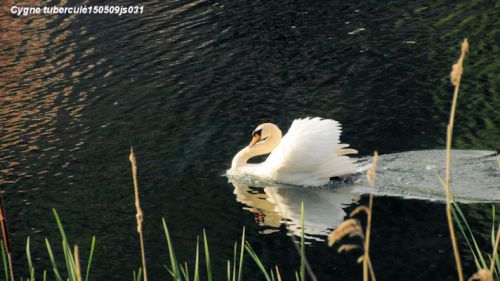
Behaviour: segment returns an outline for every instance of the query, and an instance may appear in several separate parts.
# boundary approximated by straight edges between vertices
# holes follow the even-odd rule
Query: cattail
[[[461,51],[464,55],[468,53],[469,51],[469,45],[468,40],[466,37],[462,43],[461,47]]]
[[[347,252],[355,249],[359,249],[362,248],[358,245],[352,244],[345,244],[341,246],[340,246],[337,251],[339,253],[343,252]]]
[[[453,85],[456,86],[459,84],[461,76],[462,76],[463,72],[463,61],[465,56],[469,51],[469,44],[467,38],[465,38],[461,46],[461,54],[459,59],[456,63],[452,65],[452,70],[450,74],[450,79]]]
[[[370,241],[371,223],[373,204],[373,193],[370,193],[368,206],[361,205],[357,207],[350,213],[350,217],[355,216],[362,212],[366,213],[367,219],[366,233],[363,233],[363,230],[359,221],[355,219],[349,219],[340,224],[338,228],[330,233],[328,237],[328,244],[330,247],[338,241],[347,235],[350,237],[358,236],[362,238],[363,242],[362,246],[351,244],[343,245],[339,247],[338,252],[349,251],[360,248],[365,252],[357,260],[358,263],[363,263],[363,280],[368,281],[368,275],[369,273],[372,280],[376,281],[376,278],[369,254]],[[372,160],[371,168],[367,172],[367,180],[370,186],[374,187],[376,174],[376,169],[379,156],[375,150]]]
[[[365,205],[361,205],[357,207],[350,213],[350,215],[348,216],[352,217],[360,213],[360,212],[364,212],[368,215],[370,213],[370,209],[366,206]]]
[[[354,219],[348,219],[342,223],[333,231],[332,231],[328,237],[328,245],[331,247],[335,243],[340,240],[344,237],[347,236],[352,237],[357,236],[362,238],[363,236],[363,231],[361,226],[358,220]]]
[[[480,269],[480,270],[473,275],[473,276],[468,279],[468,281],[478,280],[479,281],[493,281],[493,276],[491,272],[487,269]]]
[[[462,76],[463,71],[463,67],[461,64],[457,63],[456,63],[452,65],[452,70],[450,74],[450,79],[453,85],[456,86],[458,85],[460,77]]]

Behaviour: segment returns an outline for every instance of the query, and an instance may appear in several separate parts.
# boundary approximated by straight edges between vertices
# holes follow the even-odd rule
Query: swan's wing
[[[350,145],[340,143],[341,125],[335,120],[316,118],[295,119],[289,130],[280,143],[272,152],[266,160],[265,165],[268,170],[267,172],[271,178],[280,182],[307,185],[322,185],[327,183],[331,177],[339,176],[356,173],[357,169],[356,161],[345,155],[358,152],[356,150],[346,148]]]

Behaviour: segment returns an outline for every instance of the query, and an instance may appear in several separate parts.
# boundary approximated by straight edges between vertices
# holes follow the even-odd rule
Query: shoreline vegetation
[[[451,159],[451,150],[455,112],[463,69],[463,62],[469,49],[468,40],[464,39],[461,46],[461,54],[457,62],[453,64],[450,76],[454,91],[447,130],[446,153],[446,167],[444,180],[440,175],[436,176],[446,192],[446,213],[457,272],[458,281],[464,281],[464,275],[457,240],[455,226],[457,226],[472,254],[478,271],[471,274],[469,280],[491,281],[500,279],[500,259],[498,255],[500,240],[500,228],[495,219],[495,211],[493,207],[493,224],[491,230],[491,240],[492,252],[486,256],[482,252],[464,215],[459,206],[453,199],[450,181]],[[31,259],[30,244],[30,237],[26,243],[26,255],[28,272],[27,277],[22,277],[15,279],[13,267],[6,212],[4,208],[2,192],[0,195],[0,220],[2,232],[2,241],[0,245],[3,264],[4,280],[12,281],[16,280],[27,281],[43,280],[72,281],[88,281],[90,276],[95,245],[96,237],[93,235],[88,260],[84,269],[80,263],[79,250],[77,245],[71,246],[65,232],[60,218],[56,210],[52,210],[61,237],[64,260],[63,266],[59,267],[53,253],[51,244],[47,238],[45,242],[51,265],[52,276],[48,276],[48,271],[44,269],[41,277],[36,276],[35,267]],[[376,281],[375,271],[369,254],[371,227],[374,205],[374,195],[370,192],[368,206],[360,205],[352,211],[347,219],[336,228],[327,238],[329,247],[341,242],[345,238],[351,238],[348,243],[342,244],[337,248],[337,252],[359,251],[363,252],[357,260],[363,265],[363,281],[371,280]],[[174,281],[199,281],[203,273],[207,281],[213,281],[212,266],[210,257],[209,244],[204,230],[200,249],[200,237],[197,238],[194,268],[190,269],[187,263],[179,263],[175,252],[166,221],[164,218],[162,222],[169,253],[169,266],[164,266]],[[257,265],[266,281],[282,281],[282,276],[279,267],[269,267],[265,266],[246,238],[244,227],[241,236],[241,241],[235,242],[232,259],[228,258],[226,269],[218,268],[226,271],[228,281],[243,281],[243,270],[244,260],[246,255]],[[129,159],[131,163],[135,201],[137,230],[140,244],[142,265],[133,274],[133,281],[148,281],[145,247],[142,228],[143,224],[143,214],[140,206],[139,187],[137,177],[137,163],[133,149],[131,148]],[[305,254],[304,221],[305,211],[302,203],[301,208],[301,234],[299,242],[292,236],[300,258],[300,267],[295,273],[295,281],[317,280]],[[379,153],[375,152],[372,161],[372,165],[367,174],[368,184],[375,189],[376,167]],[[367,216],[364,230],[360,220],[356,218],[361,215]],[[201,269],[200,258],[203,249],[205,269]]]

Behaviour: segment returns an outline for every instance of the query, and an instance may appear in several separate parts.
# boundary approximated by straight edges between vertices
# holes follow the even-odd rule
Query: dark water
[[[161,217],[167,218],[180,260],[194,261],[196,235],[207,229],[217,281],[224,277],[226,259],[232,256],[232,245],[246,225],[248,239],[267,266],[278,265],[288,281],[300,262],[284,224],[275,228],[258,223],[258,216],[237,200],[232,187],[222,175],[236,152],[249,141],[250,131],[262,121],[273,121],[285,129],[297,117],[314,116],[337,119],[344,125],[343,140],[367,155],[375,149],[384,154],[411,150],[443,148],[452,90],[448,72],[458,55],[461,38],[468,37],[472,48],[466,60],[456,119],[455,148],[495,151],[500,145],[499,13],[499,1],[369,1],[357,2],[335,1],[145,1],[143,15],[83,15],[14,17],[8,11],[14,1],[6,0],[0,13],[1,32],[0,75],[0,182],[9,219],[17,275],[27,276],[24,249],[26,236],[31,236],[36,269],[49,268],[43,238],[58,242],[56,226],[49,208],[57,208],[72,242],[87,250],[92,234],[98,236],[92,280],[128,280],[140,262],[128,151],[133,144],[138,158],[142,205],[145,216],[145,242],[152,279],[168,278],[163,265],[168,263],[167,249],[161,226]],[[456,280],[443,203],[378,196],[375,200],[371,255],[379,280]],[[359,280],[362,272],[353,255],[339,255],[323,243],[312,239],[306,250],[318,279]],[[492,217],[490,204],[472,204],[463,207],[486,251]],[[249,261],[244,280],[262,280],[261,275]],[[343,207],[346,213],[368,200],[364,196]],[[472,273],[474,268],[470,254],[465,252],[465,272]],[[45,1],[49,4],[80,5],[78,1],[59,2]],[[135,1],[113,1],[118,5],[131,5]],[[38,1],[26,1],[22,4],[39,5]]]

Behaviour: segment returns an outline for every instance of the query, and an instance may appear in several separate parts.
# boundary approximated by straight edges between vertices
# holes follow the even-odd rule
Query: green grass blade
[[[240,256],[238,274],[238,279],[236,280],[241,281],[242,279],[242,272],[244,256],[245,244],[245,237],[246,231],[245,227],[243,227],[243,231],[242,235],[241,246]]]
[[[139,267],[138,271],[137,280],[137,281],[141,281],[142,279],[143,274],[142,273],[142,267]]]
[[[296,281],[301,281],[297,271],[295,271],[295,273]]]
[[[181,266],[179,266],[181,274],[183,275],[184,279],[184,280],[188,281],[189,279],[188,270],[187,272],[188,268],[187,270],[187,265],[186,263],[186,268],[184,268]]]
[[[2,239],[1,242],[2,242],[0,246],[1,248],[3,262],[4,266],[5,278],[4,280],[9,280],[9,276],[8,263],[6,254],[4,246],[4,242]]]
[[[239,243],[235,242],[233,252],[233,266],[232,277],[230,281],[236,281],[236,272],[237,252],[237,248],[238,244]]]
[[[496,229],[495,220],[495,207],[496,206],[492,205],[492,220],[491,237],[492,248],[493,250],[495,246],[496,234],[495,227]],[[490,255],[490,262],[494,262],[492,263],[496,262],[492,260],[494,258]],[[494,272],[491,273],[494,275]],[[495,267],[494,270],[492,271],[495,271]]]
[[[445,187],[446,185],[443,179],[436,170],[435,173],[436,176],[439,180],[442,186]]]
[[[30,250],[30,238],[28,235],[26,246],[26,253],[28,264],[29,271],[30,277],[30,281],[35,281],[34,272],[34,268],[32,262]]]
[[[66,234],[64,230],[63,225],[57,212],[55,209],[52,209],[54,217],[58,226],[59,231],[63,241],[62,240],[63,245],[62,245],[68,274],[68,278],[72,281],[78,279],[77,274],[75,268],[75,262]]]
[[[58,214],[56,210],[54,209],[52,209],[53,213],[54,216],[60,232],[60,234],[63,239],[67,241],[67,239],[62,223]]]
[[[164,266],[165,268],[174,279],[175,279],[175,276],[172,270],[165,265]]]
[[[231,264],[230,260],[227,260],[227,281],[231,281]]]
[[[247,251],[250,256],[254,261],[264,275],[264,276],[267,281],[271,281],[271,279],[264,266],[261,261],[248,242],[246,242],[246,246],[245,247]]]
[[[496,235],[497,235],[495,231],[496,227],[496,211],[495,206],[496,205],[492,204],[492,248],[494,248],[496,240]],[[498,278],[496,279],[500,281],[500,258],[497,254],[497,256],[494,262],[495,264],[494,268],[494,272],[491,274],[495,274],[496,273]],[[499,160],[499,168],[500,166],[500,158]],[[500,224],[498,226],[500,229]]]
[[[46,281],[47,279],[47,272],[45,269],[43,272],[43,281]]]
[[[184,265],[185,265],[186,276],[186,280],[184,281],[188,281],[190,280],[189,275],[189,271],[187,262],[186,261]]]
[[[75,264],[71,250],[69,247],[67,240],[63,240],[62,244],[64,256],[65,258],[68,275],[70,281],[77,281],[77,277],[75,268]]]
[[[94,251],[96,238],[97,237],[93,236],[91,246],[88,262],[86,271],[85,280],[86,281],[88,281],[91,265]]]
[[[199,281],[199,235],[197,238],[196,252],[195,259],[195,266],[194,277],[194,281]]]
[[[453,207],[452,212],[452,214],[455,221],[466,242],[470,249],[472,254],[473,254],[475,264],[476,264],[477,269],[478,271],[481,267],[479,261],[472,244],[469,239],[458,216],[457,212]]]
[[[500,280],[500,257],[497,256],[496,261],[496,266],[495,268],[496,272],[498,278],[499,276],[498,280]]]
[[[492,223],[491,238],[491,242],[493,247],[494,247],[496,238],[495,234],[496,222],[496,215],[495,206],[496,205],[492,204]]]
[[[139,267],[137,274],[137,276],[135,280],[136,281],[141,281],[142,277],[142,267]]]
[[[57,280],[59,281],[63,281],[63,280],[60,275],[58,270],[57,265],[55,261],[50,243],[48,239],[45,239],[47,249],[51,263],[53,268],[54,274]]]
[[[305,237],[304,230],[304,204],[302,201],[301,206],[301,241],[300,250],[301,250],[300,254],[301,258],[300,271],[300,275],[301,281],[305,281],[305,242],[304,235]]]
[[[482,253],[479,248],[475,239],[472,231],[461,209],[457,203],[452,199],[452,215],[467,243],[474,257],[477,269],[487,268],[486,264],[483,257]],[[442,185],[445,186],[444,180],[436,171],[436,175]],[[466,235],[465,228],[469,232],[470,241],[467,234]],[[471,239],[473,243],[470,242]]]
[[[174,275],[174,279],[177,280],[181,280],[180,271],[173,247],[170,235],[168,229],[165,219],[162,219],[163,223],[164,230],[168,246],[169,255],[170,259],[170,265]]]
[[[211,264],[209,251],[208,242],[205,230],[203,230],[204,243],[205,255],[206,262],[207,276],[208,281],[212,281],[212,277]]]
[[[479,259],[481,262],[481,268],[488,268],[481,251],[475,239],[472,231],[461,209],[457,203],[453,202],[452,204],[454,208],[460,216],[461,220],[459,223],[463,223],[468,231],[470,235],[470,237],[474,245],[476,250],[476,254],[478,255]]]

